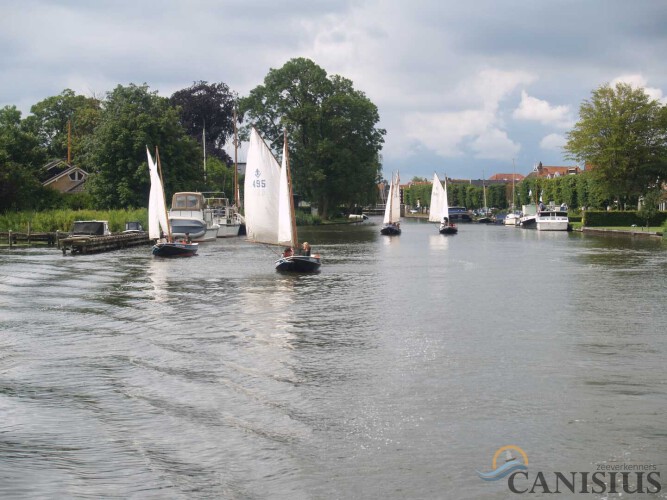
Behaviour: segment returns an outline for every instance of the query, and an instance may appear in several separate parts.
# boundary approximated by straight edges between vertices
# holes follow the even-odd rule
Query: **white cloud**
[[[537,121],[545,125],[549,125],[556,126],[560,128],[568,128],[572,126],[573,122],[570,115],[570,106],[553,106],[546,101],[528,95],[526,91],[522,91],[522,96],[520,104],[513,112],[513,118],[520,120]]]
[[[647,87],[647,80],[640,74],[626,74],[618,77],[611,81],[611,85],[612,87],[619,83],[625,83],[630,85],[635,88],[643,88],[646,94],[652,99],[658,100],[663,104],[667,104],[667,98],[659,88]]]
[[[481,134],[472,142],[471,146],[474,152],[474,157],[478,159],[505,160],[509,158],[516,157],[521,147],[510,139],[505,131],[494,128],[487,130]]]
[[[544,137],[540,142],[540,148],[546,150],[557,151],[561,151],[567,140],[564,135],[553,133]]]
[[[461,156],[470,151],[476,159],[506,159],[516,155],[521,147],[510,139],[504,130],[499,110],[502,101],[520,86],[531,82],[536,78],[529,73],[518,71],[504,71],[492,69],[486,69],[478,72],[475,77],[459,84],[453,92],[457,98],[451,100],[465,103],[465,109],[453,111],[424,111],[409,113],[405,116],[401,124],[403,140],[403,152],[406,156],[416,143],[445,158]]]

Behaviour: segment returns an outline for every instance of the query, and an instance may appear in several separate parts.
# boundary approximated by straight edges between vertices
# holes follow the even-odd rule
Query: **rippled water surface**
[[[280,275],[272,269],[276,250],[235,239],[203,244],[196,258],[167,260],[152,259],[148,247],[88,256],[64,257],[57,250],[42,248],[0,248],[0,496],[10,498],[342,498],[509,498],[506,481],[482,482],[476,471],[490,471],[493,453],[503,445],[517,445],[527,452],[532,470],[594,470],[599,463],[655,464],[667,489],[667,245],[659,241],[612,239],[465,224],[453,238],[439,235],[432,224],[405,221],[401,237],[380,237],[378,225],[334,226],[302,231],[324,258],[321,274],[306,276]]]

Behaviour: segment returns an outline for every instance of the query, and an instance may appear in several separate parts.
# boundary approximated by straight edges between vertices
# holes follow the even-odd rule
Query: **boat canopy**
[[[202,210],[204,205],[204,199],[202,193],[190,192],[182,192],[173,194],[172,203],[172,210]]]

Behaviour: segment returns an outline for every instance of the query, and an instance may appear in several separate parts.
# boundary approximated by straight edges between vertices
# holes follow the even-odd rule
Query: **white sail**
[[[383,223],[386,224],[393,224],[400,221],[400,188],[399,186],[400,180],[398,172],[395,177],[392,173],[392,178],[385,208]]]
[[[290,201],[290,191],[288,181],[288,169],[289,167],[287,159],[288,152],[287,149],[287,140],[285,138],[280,176],[279,189],[278,218],[277,222],[278,228],[278,242],[282,245],[294,247],[297,243],[295,237],[292,233],[292,207]]]
[[[396,223],[400,221],[400,179],[398,171],[395,178],[394,189],[392,193],[393,198],[392,202],[391,213],[391,222]]]
[[[443,187],[436,173],[434,173],[432,190],[431,194],[429,214],[429,222],[442,222],[446,208],[447,202],[446,192]]]
[[[392,179],[390,183],[389,191],[387,196],[384,215],[383,224],[388,224],[391,222],[391,218],[393,197],[394,184],[393,179],[393,173],[392,175]]]
[[[150,153],[147,147],[147,153],[151,186],[149,198],[148,217],[149,239],[160,239],[160,229],[164,234],[168,234],[168,224],[166,212],[166,205],[164,196],[164,192],[157,166]]]
[[[281,168],[270,150],[254,127],[251,132],[249,148],[247,158],[244,191],[245,220],[248,239],[255,242],[274,244],[280,244],[278,233],[279,227],[278,221]]]
[[[444,186],[443,191],[444,199],[442,207],[443,205],[443,211],[442,218],[446,217],[449,221],[448,199],[447,190],[447,178],[445,174]]]

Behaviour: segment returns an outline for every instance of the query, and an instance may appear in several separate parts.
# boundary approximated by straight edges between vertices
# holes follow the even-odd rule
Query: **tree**
[[[191,87],[176,92],[170,97],[170,102],[173,106],[178,108],[181,124],[189,136],[202,143],[202,131],[205,131],[207,157],[215,157],[229,164],[232,160],[224,149],[225,145],[234,134],[234,110],[237,100],[237,96],[225,83],[209,84],[204,81],[194,82]]]
[[[641,219],[645,221],[647,229],[650,225],[650,220],[658,214],[658,204],[660,203],[662,192],[660,188],[656,186],[648,191],[644,197],[643,196],[642,204],[637,214]]]
[[[21,118],[21,112],[14,106],[6,106],[0,110],[0,211],[24,209],[36,209],[43,208],[45,204],[53,202],[37,178],[39,170],[45,159],[45,150],[40,146],[38,138],[29,130],[27,131]]]
[[[621,204],[645,192],[649,185],[664,179],[667,171],[667,132],[665,112],[658,102],[650,99],[643,89],[634,89],[628,84],[619,83],[614,88],[604,85],[593,91],[591,99],[584,101],[580,107],[580,120],[568,134],[568,141],[565,147],[568,157],[591,166],[594,178],[608,198],[617,199]]]
[[[92,133],[99,119],[100,109],[100,104],[97,99],[75,94],[71,89],[65,89],[61,94],[47,98],[31,107],[31,115],[26,118],[26,125],[39,139],[41,144],[46,150],[49,159],[66,159],[68,147],[68,121],[71,127],[72,158],[77,158],[80,152],[82,140],[87,135]]]
[[[379,120],[378,108],[361,92],[354,89],[351,81],[337,75],[328,77],[326,71],[308,59],[298,58],[288,61],[281,69],[271,69],[261,85],[252,90],[248,97],[241,99],[239,109],[270,143],[274,151],[282,150],[283,128],[289,133],[290,162],[295,192],[305,198],[318,202],[322,218],[328,218],[328,212],[340,204],[364,203],[375,199],[376,184],[380,170],[379,154],[386,131],[375,127]]]
[[[90,184],[91,194],[100,208],[114,208],[146,206],[149,192],[149,179],[146,155],[146,147],[152,150],[158,145],[167,195],[176,190],[181,191],[194,190],[203,185],[203,157],[197,143],[186,135],[180,124],[177,111],[170,105],[168,99],[160,97],[154,92],[150,92],[147,85],[139,86],[132,84],[126,87],[120,85],[106,95],[100,121],[93,134],[85,140],[84,168],[92,173]]]

